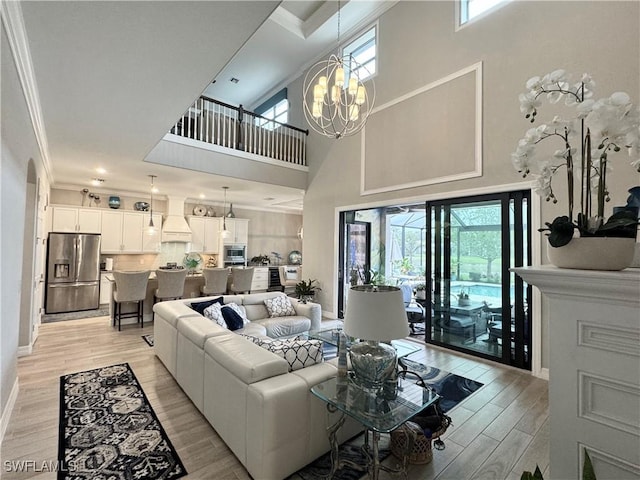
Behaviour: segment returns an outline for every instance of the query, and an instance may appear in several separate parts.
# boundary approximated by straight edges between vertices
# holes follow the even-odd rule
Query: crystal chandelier
[[[328,59],[320,61],[310,68],[305,77],[303,89],[303,108],[306,120],[312,129],[322,135],[335,139],[356,134],[363,128],[372,109],[375,99],[375,86],[371,79],[367,89],[363,83],[363,79],[368,73],[365,67],[358,63],[350,53],[340,57],[340,6],[338,2],[338,55],[331,54]]]

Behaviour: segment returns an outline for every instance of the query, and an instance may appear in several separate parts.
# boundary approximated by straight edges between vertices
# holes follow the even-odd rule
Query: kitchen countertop
[[[197,272],[195,273],[188,273],[185,279],[185,281],[191,279],[196,279],[203,278],[203,274],[201,272]],[[115,282],[113,276],[110,271],[105,277],[108,281],[113,282]],[[149,280],[155,280],[156,278],[155,270],[152,270],[149,277]]]

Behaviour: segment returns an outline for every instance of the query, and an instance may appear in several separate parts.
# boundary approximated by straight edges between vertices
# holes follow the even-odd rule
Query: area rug
[[[143,340],[151,347],[155,346],[154,345],[154,338],[153,334],[149,334],[145,335],[142,335]]]
[[[477,381],[444,371],[434,367],[426,366],[418,362],[403,358],[400,362],[405,365],[410,372],[415,372],[430,386],[441,396],[440,405],[443,411],[447,412],[464,399],[480,388],[483,384]]]
[[[418,362],[404,358],[400,359],[407,367],[410,372],[415,372],[442,397],[440,403],[443,411],[447,412],[482,386],[482,383],[432,367],[426,366]],[[330,470],[331,466],[330,454],[327,453],[302,469],[290,476],[287,480],[317,480],[324,479]],[[361,435],[356,443],[344,443],[339,448],[339,457],[347,458],[360,464],[365,464],[362,454],[358,445],[363,441]],[[365,473],[345,466],[337,471],[332,478],[336,480],[356,480],[364,477]],[[380,461],[384,460],[390,454],[390,450],[382,445],[382,440],[388,440],[388,436],[382,435],[381,440]],[[406,378],[412,378],[409,374]]]
[[[42,323],[47,323],[71,320],[105,316],[109,316],[109,308],[105,307],[92,310],[87,310],[81,311],[60,313],[50,314],[46,314],[42,315]]]
[[[58,460],[61,466],[57,480],[141,480],[166,480],[182,478],[187,473],[129,365],[125,363],[62,376],[60,380],[60,406]]]

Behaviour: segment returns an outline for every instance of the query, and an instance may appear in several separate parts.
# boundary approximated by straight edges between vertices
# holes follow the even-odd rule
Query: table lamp
[[[380,342],[389,342],[394,339],[405,338],[410,333],[401,290],[396,287],[387,286],[359,285],[350,288],[348,297],[344,323],[344,331],[347,335],[360,339],[359,343],[352,344],[349,353],[355,382],[363,387],[376,390],[382,388],[387,380],[394,376],[397,363],[396,350],[389,344]]]

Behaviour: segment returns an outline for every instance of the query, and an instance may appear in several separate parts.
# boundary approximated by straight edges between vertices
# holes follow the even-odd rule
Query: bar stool
[[[301,279],[301,267],[280,266],[278,267],[280,282],[282,287],[282,291],[286,293],[291,293],[295,291],[295,287]]]
[[[158,284],[158,288],[154,291],[154,304],[159,301],[178,299],[183,297],[185,280],[187,273],[187,269],[171,270],[161,270],[159,269],[155,271]]]
[[[206,283],[200,289],[201,293],[205,295],[209,295],[222,294],[226,293],[227,283],[229,275],[228,269],[224,268],[203,268],[203,275]]]
[[[121,319],[136,317],[142,329],[143,325],[143,310],[147,287],[150,271],[146,271],[129,272],[121,271],[114,271],[113,275],[115,282],[115,286],[113,292],[114,307],[113,327],[118,321],[118,330],[121,331]],[[121,311],[123,303],[133,303],[137,303],[137,311],[123,314]]]
[[[254,270],[253,266],[248,268],[231,268],[232,273],[231,284],[229,289],[231,293],[250,293]]]

